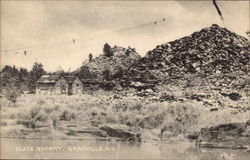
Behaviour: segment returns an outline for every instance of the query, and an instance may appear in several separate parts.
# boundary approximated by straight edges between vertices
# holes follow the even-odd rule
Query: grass
[[[1,111],[14,119],[20,119],[29,122],[27,126],[32,128],[36,122],[48,123],[51,119],[55,128],[58,121],[74,121],[82,125],[89,125],[96,126],[109,123],[114,124],[123,124],[134,128],[139,131],[152,130],[158,130],[160,135],[167,131],[168,132],[175,136],[197,131],[204,127],[231,122],[243,122],[249,119],[250,111],[240,112],[236,109],[224,109],[214,112],[210,112],[209,108],[205,107],[202,102],[193,101],[189,100],[184,102],[158,102],[135,96],[126,96],[118,98],[111,94],[109,95],[101,95],[96,96],[85,94],[87,95],[71,96],[49,96],[23,95],[18,98],[16,103],[13,103],[6,100],[2,101],[2,106]]]

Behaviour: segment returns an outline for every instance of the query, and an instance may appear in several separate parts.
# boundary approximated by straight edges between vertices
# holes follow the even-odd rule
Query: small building
[[[65,94],[68,95],[77,94],[82,93],[83,89],[83,85],[79,78],[75,76],[70,76],[52,75],[44,75],[39,79],[37,80],[36,85],[36,94],[59,95]]]
[[[68,94],[71,95],[82,94],[83,92],[83,85],[82,81],[78,78],[80,77],[72,76],[65,76],[65,78],[68,84]]]

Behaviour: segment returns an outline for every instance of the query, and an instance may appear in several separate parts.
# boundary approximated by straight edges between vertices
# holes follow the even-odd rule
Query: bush
[[[64,110],[63,110],[60,115],[59,119],[61,120],[70,121],[71,119],[75,119],[76,118],[76,114],[68,109]]]
[[[113,53],[109,44],[107,43],[105,43],[103,50],[104,55],[108,57],[114,56],[113,55]]]
[[[94,73],[90,71],[89,67],[85,66],[83,66],[80,68],[79,75],[81,79],[93,79],[97,77]]]
[[[17,87],[11,86],[12,87],[8,87],[3,90],[3,95],[10,101],[14,103],[16,103],[17,99],[22,93],[21,92]]]
[[[139,97],[124,97],[120,99],[114,99],[112,95],[94,97],[92,96],[85,95],[82,97],[75,97],[73,96],[65,98],[64,96],[53,96],[41,98],[36,96],[30,101],[21,101],[27,111],[23,110],[22,115],[18,118],[35,123],[38,121],[47,122],[51,118],[54,124],[55,122],[62,120],[68,121],[76,119],[78,121],[90,122],[94,125],[109,123],[117,123],[148,129],[161,129],[163,133],[166,129],[176,134],[185,133],[189,127],[197,122],[200,116],[200,110],[198,104],[200,103],[185,103],[155,102],[151,102]]]
[[[166,111],[162,112],[165,113],[165,117],[163,122],[161,126],[161,134],[166,131],[170,131],[171,132],[175,135],[186,133],[188,129],[190,126],[198,123],[200,117],[201,111],[198,106],[193,105],[195,104],[190,103],[186,103],[184,104],[180,103],[176,103],[174,104],[169,106],[169,107]]]
[[[35,106],[32,106],[28,108],[24,111],[20,113],[22,114],[19,113],[19,119],[20,117],[23,121],[27,123],[26,126],[31,127],[33,127],[36,122],[47,122],[51,120],[52,120],[54,126],[57,122],[57,121],[62,120],[69,121],[76,118],[76,111],[72,109],[69,108],[69,106],[63,105],[57,106],[59,105],[50,104],[43,102],[43,100],[42,99],[38,99]]]
[[[142,128],[151,129],[160,128],[164,132],[165,130],[169,130],[177,134],[186,132],[189,126],[195,124],[198,120],[200,116],[201,111],[200,111],[199,107],[192,103],[173,103],[171,104],[166,102],[154,103],[146,104],[142,102],[140,103],[127,102],[127,103],[114,104],[113,109],[114,113],[119,115],[120,122],[127,125],[132,126],[138,126]]]

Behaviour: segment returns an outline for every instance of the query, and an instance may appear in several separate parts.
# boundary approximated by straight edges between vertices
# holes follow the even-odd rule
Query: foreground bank
[[[1,115],[1,137],[28,138],[51,139],[94,139],[111,140],[134,141],[156,142],[176,140],[177,139],[196,139],[201,146],[211,147],[236,148],[242,148],[246,149],[250,147],[249,140],[250,135],[249,122],[245,123],[249,120],[250,111],[246,108],[217,108],[204,106],[204,103],[200,101],[187,99],[183,101],[165,101],[159,100],[156,96],[142,97],[130,94],[124,95],[104,92],[95,96],[89,94],[77,96],[51,96],[21,95],[16,103],[12,103],[2,98]]]

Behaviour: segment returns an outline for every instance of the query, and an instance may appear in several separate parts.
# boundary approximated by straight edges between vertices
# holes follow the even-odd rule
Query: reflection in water
[[[20,158],[24,159],[31,158],[43,159],[47,158],[52,159],[78,159],[119,159],[165,159],[198,160],[231,160],[235,159],[236,160],[240,159],[244,160],[249,159],[250,154],[242,150],[209,149],[200,149],[196,148],[194,144],[189,142],[167,143],[139,143],[119,142],[107,141],[85,140],[54,140],[32,139],[13,139],[1,138],[1,158]]]

